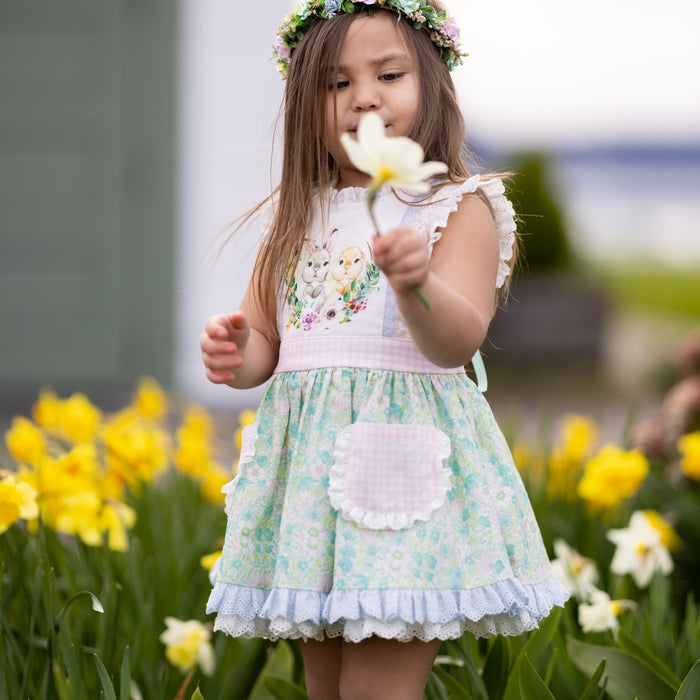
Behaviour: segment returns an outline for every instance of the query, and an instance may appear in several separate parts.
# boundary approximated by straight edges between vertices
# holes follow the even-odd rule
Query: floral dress
[[[279,360],[252,424],[244,432],[237,478],[224,487],[228,520],[222,557],[212,573],[213,588],[206,611],[217,614],[214,627],[234,636],[317,639],[338,636],[355,643],[372,635],[406,641],[458,638],[467,630],[479,636],[520,633],[533,627],[568,595],[552,574],[532,508],[506,443],[481,392],[461,367],[446,369],[433,365],[416,348],[399,313],[392,289],[372,259],[372,225],[366,210],[366,189],[350,188],[333,193],[326,218],[317,210],[289,290],[278,311],[281,340]],[[389,190],[381,192],[374,208],[381,231],[405,223],[424,233],[431,248],[464,194],[478,192],[489,202],[499,235],[501,254],[497,285],[504,284],[515,231],[512,209],[499,180],[474,177],[460,184],[449,184],[417,205],[408,205]]]

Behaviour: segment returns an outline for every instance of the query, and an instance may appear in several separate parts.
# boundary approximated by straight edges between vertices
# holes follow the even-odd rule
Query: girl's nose
[[[354,111],[370,111],[378,109],[380,105],[380,99],[377,91],[370,86],[362,85],[357,85],[353,94],[353,101],[352,105]]]

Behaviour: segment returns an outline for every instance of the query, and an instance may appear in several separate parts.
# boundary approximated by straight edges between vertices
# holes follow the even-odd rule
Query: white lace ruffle
[[[257,439],[257,424],[251,424],[243,427],[241,437],[241,447],[236,476],[222,487],[221,491],[225,496],[224,510],[227,517],[231,517],[231,510],[233,506],[233,495],[238,482],[241,468],[244,464],[252,461],[255,455],[255,443]]]
[[[451,485],[451,471],[442,464],[451,452],[449,437],[433,426],[360,424],[348,425],[337,435],[334,454],[335,463],[330,467],[328,493],[331,504],[345,519],[355,522],[361,527],[378,530],[383,529],[399,530],[410,527],[418,521],[428,521],[433,513],[444,504]],[[392,472],[395,483],[386,483],[389,493],[378,487],[374,474],[377,468],[374,458],[381,463],[385,471]],[[376,455],[370,455],[351,465],[358,440],[357,429],[367,428],[360,438],[367,443],[361,446],[372,453],[376,446]],[[421,433],[417,445],[424,448],[422,452],[416,452],[413,456],[405,452],[416,438],[416,433]],[[379,495],[382,502],[391,504],[389,508],[376,503]],[[393,454],[392,445],[402,449],[403,453]],[[398,471],[392,468],[398,458]],[[361,492],[376,490],[373,498],[371,493]],[[369,502],[375,502],[376,506],[365,505]]]
[[[477,636],[516,635],[536,628],[540,620],[549,614],[553,606],[562,606],[569,596],[556,578],[552,577],[540,583],[525,586],[511,579],[472,590],[352,590],[333,591],[329,594],[315,591],[283,589],[264,590],[217,583],[210,596],[207,608],[208,613],[218,612],[214,627],[232,636],[321,640],[325,637],[341,636],[347,641],[358,642],[371,636],[407,641],[416,638],[423,640],[459,638],[466,630]]]
[[[486,197],[493,216],[498,236],[500,257],[497,275],[496,287],[501,288],[510,272],[508,261],[512,258],[516,232],[515,214],[512,204],[505,196],[505,188],[501,179],[497,178],[482,180],[480,175],[474,175],[464,182],[454,185],[447,184],[435,196],[435,204],[440,205],[436,217],[431,219],[429,231],[429,243],[431,247],[442,235],[440,229],[446,225],[451,213],[457,210],[459,204],[465,194],[472,194],[479,191]],[[434,212],[429,215],[435,217]]]

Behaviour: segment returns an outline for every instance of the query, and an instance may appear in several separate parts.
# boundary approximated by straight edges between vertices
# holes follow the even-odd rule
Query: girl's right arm
[[[272,374],[278,361],[279,341],[272,340],[266,321],[254,302],[249,285],[239,310],[232,313],[210,317],[200,338],[200,345],[207,378],[215,384],[226,384],[234,388],[245,389],[257,386],[265,382]]]

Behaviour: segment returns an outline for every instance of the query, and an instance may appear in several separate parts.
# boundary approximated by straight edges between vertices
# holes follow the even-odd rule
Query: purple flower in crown
[[[343,0],[325,0],[325,10],[329,18],[333,17],[340,8]]]
[[[367,5],[371,5],[376,4],[376,1],[378,0],[354,0],[357,2],[363,3]]]
[[[291,50],[285,45],[283,37],[278,36],[276,40],[275,47],[276,52],[279,60],[285,61],[289,61],[291,54]]]
[[[454,19],[450,18],[444,26],[444,30],[451,40],[452,40],[456,43],[459,39],[460,35],[460,30],[457,24]]]

